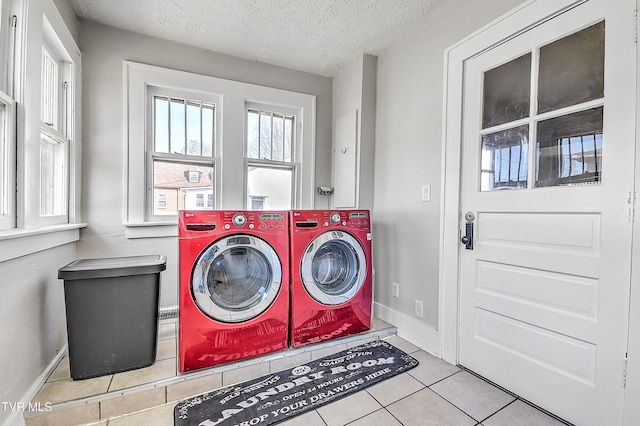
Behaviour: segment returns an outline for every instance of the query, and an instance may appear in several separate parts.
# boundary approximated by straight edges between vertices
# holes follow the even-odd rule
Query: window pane
[[[271,159],[277,161],[284,161],[284,116],[274,114],[273,119],[273,133],[272,154]]]
[[[272,157],[271,144],[272,146],[272,118],[271,113],[265,112],[260,112],[260,159],[271,159]]]
[[[293,157],[292,148],[294,141],[294,117],[286,114],[267,111],[247,110],[247,158],[253,158],[283,162],[291,162]]]
[[[184,101],[172,99],[171,101],[170,114],[170,152],[172,153],[185,154],[185,106]]]
[[[248,111],[247,120],[247,158],[260,158],[259,143],[260,136],[259,127],[259,113],[256,111]]]
[[[547,120],[538,123],[536,150],[537,163],[536,172],[536,187],[600,183],[601,179],[603,127],[603,107],[596,108]]]
[[[264,210],[280,210],[292,208],[292,189],[293,169],[285,169],[262,167],[256,167],[250,166],[248,173],[248,199],[247,206],[254,208],[261,205]]]
[[[187,107],[187,154],[201,156],[201,126],[200,103],[188,102]]]
[[[484,73],[483,116],[482,128],[486,128],[528,117],[530,112],[531,62],[531,54],[529,53]]]
[[[293,145],[293,117],[287,117],[284,123],[284,161],[291,162],[293,156],[291,152],[291,148]]]
[[[41,121],[59,131],[57,118],[58,110],[57,104],[58,100],[58,89],[59,63],[47,49],[43,46],[42,53],[42,76],[41,99]]]
[[[7,216],[12,214],[11,207],[13,199],[13,194],[15,194],[15,189],[12,184],[14,181],[13,171],[15,166],[11,167],[12,159],[11,150],[7,122],[10,119],[7,106],[0,103],[0,216]]]
[[[153,167],[154,171],[153,182],[154,215],[176,215],[179,209],[192,209],[213,208],[214,192],[214,167],[200,164],[163,161],[155,160]],[[160,209],[161,200],[165,207]],[[205,204],[204,200],[211,200]]]
[[[284,162],[292,162],[292,149],[291,149],[293,141],[293,117],[287,117],[284,124]]]
[[[40,147],[40,172],[41,176],[40,197],[40,212],[42,216],[62,215],[66,215],[67,204],[66,197],[65,144],[51,138],[45,134],[41,132]]]
[[[592,26],[545,46],[540,49],[539,74],[539,89],[538,112],[542,113],[604,97],[604,59],[605,25],[603,21]]]
[[[203,105],[202,114],[202,156],[213,156],[214,129],[214,105]]]
[[[481,181],[481,191],[492,191],[504,189],[527,188],[528,164],[528,125],[522,126],[482,136],[481,167],[480,177]]]
[[[168,111],[169,103],[167,98],[154,97],[154,109],[155,115],[154,119],[155,123],[154,128],[155,151],[158,152],[169,153],[169,109]]]

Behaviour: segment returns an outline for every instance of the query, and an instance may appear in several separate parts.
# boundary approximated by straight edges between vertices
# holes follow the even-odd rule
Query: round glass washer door
[[[340,231],[328,231],[315,238],[306,249],[301,262],[301,276],[303,284],[310,296],[320,303],[327,305],[337,305],[345,303],[352,299],[363,285],[366,273],[366,260],[364,252],[360,244],[351,234]]]
[[[271,246],[260,238],[248,235],[232,235],[216,241],[205,249],[198,257],[192,273],[192,291],[196,304],[206,315],[221,322],[236,323],[246,321],[256,317],[265,311],[275,300],[282,284],[282,267],[277,254]]]

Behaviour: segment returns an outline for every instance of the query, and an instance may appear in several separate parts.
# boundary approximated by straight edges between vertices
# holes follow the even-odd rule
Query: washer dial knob
[[[245,215],[240,213],[234,215],[232,221],[235,226],[240,227],[244,226],[247,222],[247,219]]]
[[[337,224],[340,223],[341,218],[339,213],[335,212],[331,214],[330,219],[333,224]]]

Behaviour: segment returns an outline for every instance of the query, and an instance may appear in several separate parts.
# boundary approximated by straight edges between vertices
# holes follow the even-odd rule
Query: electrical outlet
[[[415,300],[415,316],[420,317],[418,318],[423,318],[424,313],[423,312],[423,302],[421,301]]]
[[[399,296],[399,284],[394,282],[392,285],[392,296],[396,297],[397,299]]]

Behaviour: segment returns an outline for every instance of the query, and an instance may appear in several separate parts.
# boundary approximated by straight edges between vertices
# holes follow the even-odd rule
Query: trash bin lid
[[[148,255],[144,256],[136,256],[90,259],[80,259],[72,262],[63,267],[58,270],[58,278],[68,280],[117,277],[158,273],[166,269],[166,256],[162,255]]]

